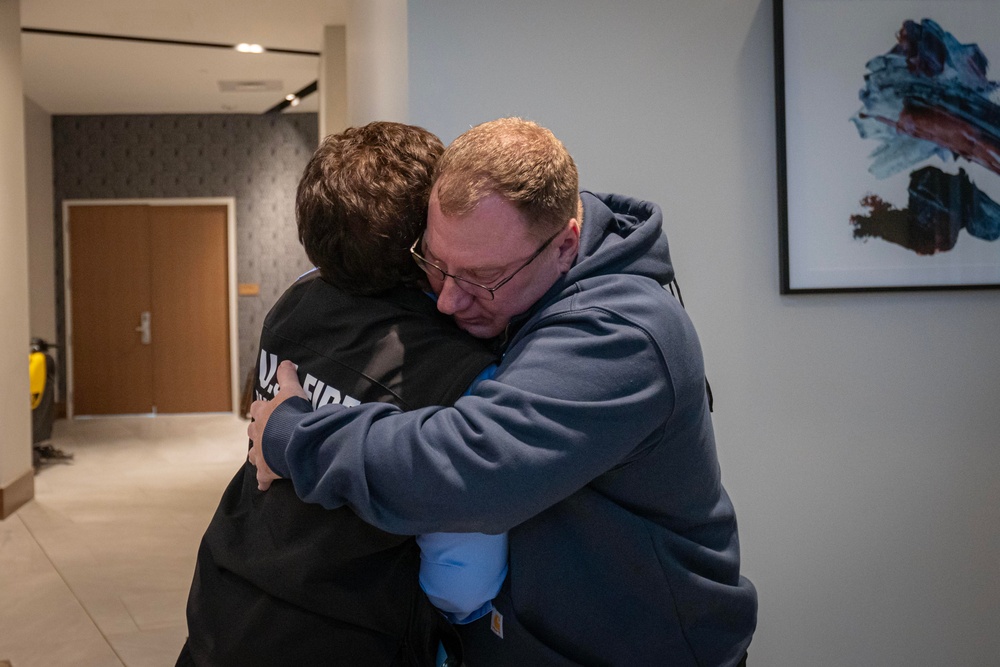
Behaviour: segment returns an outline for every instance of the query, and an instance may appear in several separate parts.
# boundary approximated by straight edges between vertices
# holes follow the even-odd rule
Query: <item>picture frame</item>
[[[1000,2],[988,0],[773,0],[779,221],[780,293],[979,289],[1000,288],[1000,30]]]

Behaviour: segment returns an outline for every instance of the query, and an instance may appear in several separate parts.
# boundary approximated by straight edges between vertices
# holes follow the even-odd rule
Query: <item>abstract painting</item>
[[[1000,2],[968,0],[867,0],[774,0],[778,144],[778,173],[782,293],[840,291],[1000,288],[1000,82],[990,78],[992,62],[1000,79]]]

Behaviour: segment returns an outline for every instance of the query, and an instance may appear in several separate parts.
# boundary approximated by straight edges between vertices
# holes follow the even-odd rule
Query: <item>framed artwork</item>
[[[986,0],[774,0],[781,293],[998,288],[1000,282],[1000,1]]]

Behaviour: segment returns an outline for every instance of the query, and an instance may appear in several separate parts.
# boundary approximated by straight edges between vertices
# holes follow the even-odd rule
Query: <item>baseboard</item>
[[[29,468],[23,475],[4,487],[0,487],[0,520],[5,519],[18,509],[29,501],[33,499],[34,495],[34,470]]]

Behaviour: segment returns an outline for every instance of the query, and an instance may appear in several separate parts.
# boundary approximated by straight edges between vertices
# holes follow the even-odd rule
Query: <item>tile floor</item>
[[[9,660],[12,667],[146,667],[173,666],[186,634],[184,608],[200,539],[224,488],[246,456],[246,422],[230,414],[108,418],[55,422],[52,445],[76,456],[72,462],[47,464],[35,477],[35,498],[0,524],[0,665]]]

